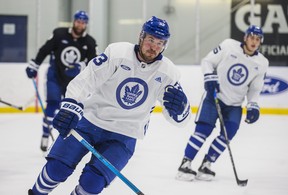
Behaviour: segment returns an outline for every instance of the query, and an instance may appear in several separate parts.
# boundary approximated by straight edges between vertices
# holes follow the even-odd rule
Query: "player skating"
[[[134,153],[136,139],[143,139],[148,129],[150,117],[157,100],[164,106],[163,113],[166,119],[176,125],[185,125],[190,119],[190,106],[186,96],[179,83],[180,73],[172,61],[162,55],[167,46],[170,36],[169,27],[166,21],[153,16],[144,23],[139,38],[139,44],[135,45],[130,43],[124,42],[110,44],[102,54],[91,60],[86,68],[69,83],[65,97],[61,104],[60,110],[53,120],[53,126],[59,131],[60,135],[52,147],[47,157],[47,161],[35,184],[29,194],[39,195],[48,194],[60,183],[65,181],[73,172],[76,166],[89,151],[71,135],[66,137],[73,128],[100,153],[120,171],[124,168]],[[90,161],[86,164],[80,177],[79,183],[71,194],[98,194],[115,179],[115,174],[100,162],[96,157],[92,156]]]
[[[96,56],[96,49],[97,45],[95,39],[90,36],[86,31],[88,20],[88,14],[84,11],[77,11],[74,15],[73,27],[69,28],[56,28],[53,32],[52,36],[39,50],[35,58],[30,61],[26,71],[28,77],[34,79],[37,75],[38,70],[42,62],[43,62],[47,55],[50,55],[50,65],[47,74],[47,82],[46,86],[47,92],[45,114],[43,118],[43,130],[40,149],[46,152],[48,145],[48,140],[52,125],[51,124],[53,118],[56,110],[59,109],[59,104],[65,93],[68,84],[80,71],[84,69],[89,61]]]
[[[239,128],[242,115],[242,104],[246,97],[247,103],[247,113],[245,121],[250,124],[256,122],[259,117],[259,112],[258,99],[264,83],[264,79],[268,66],[268,60],[257,50],[264,39],[263,31],[259,27],[252,25],[247,30],[245,34],[243,43],[230,39],[226,39],[216,48],[212,51],[202,60],[201,64],[204,77],[205,92],[203,95],[195,121],[196,125],[194,133],[190,137],[184,152],[184,156],[175,179],[188,181],[192,181],[195,177],[200,180],[212,180],[215,176],[215,172],[211,170],[211,164],[215,162],[221,154],[226,149],[226,142],[223,129],[221,129],[220,134],[214,139],[197,172],[192,169],[192,162],[202,146],[215,127],[216,120],[218,119],[218,114],[215,105],[214,94],[216,89],[227,133],[228,139],[232,140]]]

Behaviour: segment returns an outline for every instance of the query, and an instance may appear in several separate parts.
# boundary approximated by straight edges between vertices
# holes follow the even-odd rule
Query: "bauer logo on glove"
[[[77,105],[76,105],[72,103],[64,102],[64,103],[61,108],[64,109],[68,110],[76,114],[77,114],[77,116],[79,117],[79,121],[81,119],[83,115],[83,111],[82,108]]]
[[[84,107],[82,103],[78,103],[76,100],[68,98],[66,98],[62,100],[61,106],[59,111],[54,118],[52,124],[53,122],[53,127],[58,130],[59,134],[64,138],[69,135],[69,132],[76,127],[79,120],[81,120],[81,119],[83,115],[83,109]]]

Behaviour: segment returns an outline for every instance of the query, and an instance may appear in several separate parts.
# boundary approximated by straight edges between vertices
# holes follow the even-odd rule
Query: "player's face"
[[[87,23],[82,20],[75,20],[73,24],[73,31],[76,35],[77,36],[82,36],[83,33],[86,29]]]
[[[152,61],[161,53],[165,46],[165,40],[162,40],[155,37],[151,35],[147,34],[143,40],[142,41],[140,45],[140,59],[147,63]]]
[[[244,46],[245,53],[249,54],[247,55],[252,55],[259,47],[261,43],[261,37],[260,37],[256,35],[249,35],[245,38],[244,42],[245,40],[245,48]]]

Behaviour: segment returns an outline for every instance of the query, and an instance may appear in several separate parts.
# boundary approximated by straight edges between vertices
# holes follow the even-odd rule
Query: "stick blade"
[[[247,186],[248,180],[249,179],[245,180],[237,180],[238,187],[239,186],[243,187]]]

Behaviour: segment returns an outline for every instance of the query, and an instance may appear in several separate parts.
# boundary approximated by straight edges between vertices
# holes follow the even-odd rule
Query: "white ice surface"
[[[288,195],[288,116],[281,116],[263,115],[257,123],[250,125],[242,123],[239,131],[231,144],[231,147],[238,175],[241,180],[248,179],[248,184],[245,188],[237,186],[234,176],[228,150],[225,151],[212,168],[216,173],[216,177],[214,181],[210,182],[203,182],[199,181],[187,182],[178,181],[174,179],[179,165],[183,156],[185,146],[190,135],[194,130],[194,115],[188,125],[184,128],[178,128],[168,123],[161,114],[153,114],[151,120],[148,132],[144,140],[139,140],[134,155],[122,172],[123,176],[124,175],[146,195],[233,195]],[[22,195],[27,194],[27,190],[32,187],[38,175],[46,161],[39,147],[40,143],[42,114],[0,114],[0,195]],[[69,195],[76,185],[84,163],[88,161],[91,154],[89,153],[78,166],[73,175],[69,177],[67,181],[59,185],[51,194],[54,195]],[[131,195],[135,194],[127,185],[118,178],[100,194],[107,195]],[[193,164],[193,168],[197,170],[210,142],[217,132],[215,129],[214,132],[207,141],[198,154]],[[57,136],[56,130],[53,130],[53,135]]]

